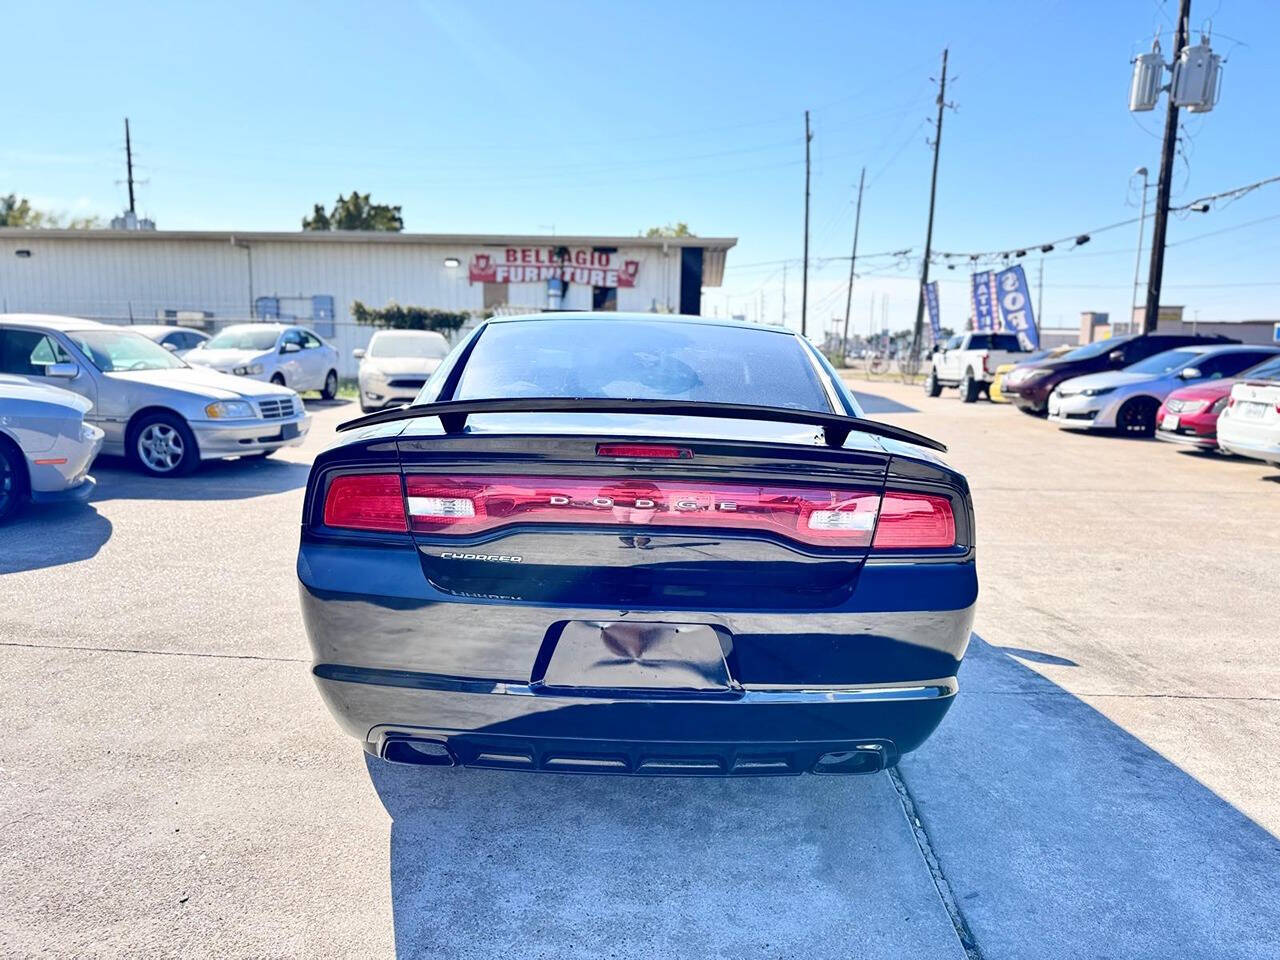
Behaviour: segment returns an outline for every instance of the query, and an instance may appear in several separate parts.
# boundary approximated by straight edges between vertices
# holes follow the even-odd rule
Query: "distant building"
[[[1163,333],[1213,335],[1222,335],[1239,341],[1246,344],[1263,345],[1275,345],[1277,320],[1207,321],[1188,321],[1184,319],[1168,326],[1162,323],[1158,329]]]
[[[137,229],[81,230],[37,230],[0,228],[0,313],[21,311],[65,314],[124,324],[164,319],[210,330],[249,319],[282,319],[308,323],[341,349],[344,375],[355,372],[351,350],[365,345],[373,330],[351,321],[351,304],[358,300],[375,309],[389,303],[470,312],[475,316],[553,309],[701,314],[703,287],[721,286],[727,254],[737,239],[497,235],[446,235],[348,231],[268,233],[159,231],[139,225]]]
[[[1081,315],[1078,343],[1087,344],[1110,337],[1112,332],[1108,312],[1084,311]]]

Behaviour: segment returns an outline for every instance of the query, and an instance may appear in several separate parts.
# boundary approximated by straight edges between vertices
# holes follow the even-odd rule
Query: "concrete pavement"
[[[1273,571],[1280,568],[1280,491],[1268,466],[1192,456],[1160,443],[1067,435],[1009,409],[877,382],[879,416],[948,441],[976,491],[983,594],[959,702],[932,741],[902,762],[900,777],[734,781],[637,780],[398,768],[370,762],[335,728],[310,683],[292,568],[306,464],[352,406],[319,404],[308,445],[263,462],[216,464],[183,481],[152,481],[108,465],[91,508],[33,511],[0,531],[0,817],[0,954],[7,956],[343,956],[890,957],[1275,956],[1280,870],[1276,680],[1280,664]]]

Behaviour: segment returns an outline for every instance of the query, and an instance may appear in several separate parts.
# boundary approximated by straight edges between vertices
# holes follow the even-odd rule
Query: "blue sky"
[[[951,47],[950,111],[944,127],[935,248],[965,252],[1038,243],[1137,216],[1134,167],[1158,171],[1161,111],[1134,117],[1125,110],[1130,60],[1160,28],[1167,52],[1175,0],[777,3],[393,2],[171,5],[22,3],[6,11],[7,129],[0,155],[0,192],[16,192],[57,211],[110,215],[124,207],[122,117],[132,118],[142,209],[164,229],[295,229],[313,204],[354,188],[402,206],[408,231],[630,234],[654,224],[685,219],[697,234],[738,237],[723,290],[709,293],[707,307],[778,319],[783,299],[781,260],[800,257],[802,235],[803,110],[813,111],[811,330],[843,312],[847,263],[823,258],[848,255],[858,170],[868,167],[861,250],[870,253],[923,245],[930,155],[925,142],[941,48]],[[1280,35],[1280,5],[1266,0],[1194,0],[1192,22],[1213,18],[1214,48],[1229,55],[1220,106],[1188,123],[1174,178],[1175,204],[1280,173],[1280,107],[1264,38]],[[1171,221],[1164,301],[1184,304],[1205,320],[1279,316],[1280,183],[1209,213]],[[1073,326],[1081,309],[1128,313],[1137,234],[1135,225],[1097,234],[1088,245],[1044,258],[1044,323]],[[854,329],[867,329],[869,314],[902,328],[915,316],[913,267],[887,258],[868,262],[854,292]],[[944,323],[959,325],[967,313],[966,270],[940,270]],[[800,276],[794,265],[787,270],[787,322],[799,323]],[[1036,257],[1024,261],[1035,285]]]

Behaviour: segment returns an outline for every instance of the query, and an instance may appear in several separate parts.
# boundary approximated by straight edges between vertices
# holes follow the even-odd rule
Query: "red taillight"
[[[955,520],[950,501],[945,497],[920,494],[886,491],[880,509],[880,516],[875,535],[873,547],[877,549],[930,548],[942,548],[955,546]]]
[[[989,358],[989,353],[985,352],[982,355],[982,361],[984,373],[990,373]]]
[[[769,532],[806,543],[830,546],[869,546],[875,525],[879,493],[866,490],[768,486],[749,484],[633,479],[502,477],[448,477],[417,475],[406,478],[410,519],[414,532],[465,536],[516,524],[583,524],[637,527],[698,527]]]
[[[378,531],[407,532],[408,528],[399,474],[362,474],[336,477],[330,482],[324,503],[324,522],[327,526],[346,529]]]
[[[596,456],[607,457],[673,459],[691,459],[693,455],[692,451],[687,448],[672,446],[645,444],[603,443],[597,445]]]
[[[1227,407],[1234,407],[1236,403],[1236,399],[1234,396],[1230,396],[1227,403]]]

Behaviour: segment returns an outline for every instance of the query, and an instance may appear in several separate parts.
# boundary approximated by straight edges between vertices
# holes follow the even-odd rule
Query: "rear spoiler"
[[[383,423],[427,417],[439,417],[447,435],[461,434],[470,415],[488,413],[568,413],[641,414],[749,420],[802,424],[821,427],[828,447],[841,448],[850,433],[857,431],[945,452],[947,448],[943,443],[902,428],[867,419],[817,411],[757,405],[653,399],[546,397],[481,399],[404,405],[380,411],[345,422],[337,427],[340,432]]]

